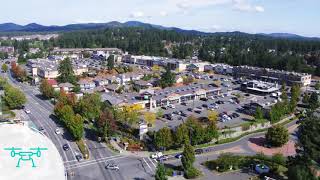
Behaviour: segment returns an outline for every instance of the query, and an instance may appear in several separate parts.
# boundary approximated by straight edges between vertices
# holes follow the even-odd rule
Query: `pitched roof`
[[[54,79],[48,79],[47,81],[49,85],[53,86],[58,84],[56,80]]]

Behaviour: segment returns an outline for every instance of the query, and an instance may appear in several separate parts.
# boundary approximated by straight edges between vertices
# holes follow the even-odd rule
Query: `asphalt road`
[[[85,133],[85,141],[88,147],[90,154],[90,158],[87,160],[83,160],[79,162],[75,159],[75,154],[80,152],[70,133],[61,125],[56,117],[52,114],[54,106],[49,101],[41,99],[40,92],[34,87],[18,82],[8,74],[1,74],[7,77],[10,83],[22,90],[26,94],[27,102],[24,106],[32,112],[26,115],[38,128],[41,127],[45,130],[43,131],[52,141],[56,146],[64,162],[64,165],[68,173],[73,172],[74,176],[68,176],[68,179],[73,180],[103,180],[101,179],[110,180],[143,179],[151,179],[154,172],[150,173],[144,168],[141,159],[121,156],[115,154],[107,148],[105,144],[97,142],[93,134],[86,130]],[[120,167],[120,171],[107,170],[104,166],[108,163],[115,163]],[[68,151],[63,151],[62,146],[67,143],[71,149]],[[58,135],[54,132],[58,127],[62,133]]]

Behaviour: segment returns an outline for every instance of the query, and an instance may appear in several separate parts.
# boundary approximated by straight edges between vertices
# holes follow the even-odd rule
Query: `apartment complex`
[[[29,71],[32,75],[33,76],[38,76],[41,78],[50,79],[54,79],[58,77],[59,76],[58,69],[59,63],[60,61],[59,60],[39,59],[29,59],[27,62],[27,66]],[[75,75],[80,75],[83,73],[88,72],[88,69],[86,65],[84,65],[73,63],[73,68]]]
[[[233,67],[233,75],[238,78],[241,77],[245,77],[251,79],[259,80],[269,82],[274,82],[281,83],[285,82],[288,85],[298,84],[303,86],[307,86],[311,84],[311,75],[309,74],[303,73],[291,72],[280,70],[276,70],[267,68],[263,68],[246,66],[237,66]]]

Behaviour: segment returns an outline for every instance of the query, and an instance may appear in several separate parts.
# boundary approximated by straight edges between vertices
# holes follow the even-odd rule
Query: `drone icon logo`
[[[13,148],[4,148],[4,150],[11,151],[10,153],[11,157],[20,156],[17,163],[16,167],[19,168],[20,168],[20,162],[23,161],[31,161],[32,163],[32,167],[35,168],[36,166],[34,162],[34,160],[32,156],[36,155],[36,157],[41,157],[41,151],[48,150],[47,148],[39,148],[41,147],[33,148],[29,148],[30,151],[22,151],[22,148],[17,148],[11,147]],[[21,152],[16,152],[19,151]]]

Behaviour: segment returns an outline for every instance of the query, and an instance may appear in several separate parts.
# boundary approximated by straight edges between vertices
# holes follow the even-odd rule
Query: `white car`
[[[58,127],[55,131],[56,134],[61,134],[60,129]]]
[[[167,106],[170,108],[175,109],[175,106],[171,104]]]
[[[157,159],[163,156],[163,153],[162,152],[158,152],[151,155],[152,160],[153,159]]]
[[[105,168],[107,169],[119,171],[119,166],[115,164],[107,164]]]
[[[28,109],[24,109],[24,110],[26,114],[30,114],[32,112]]]

